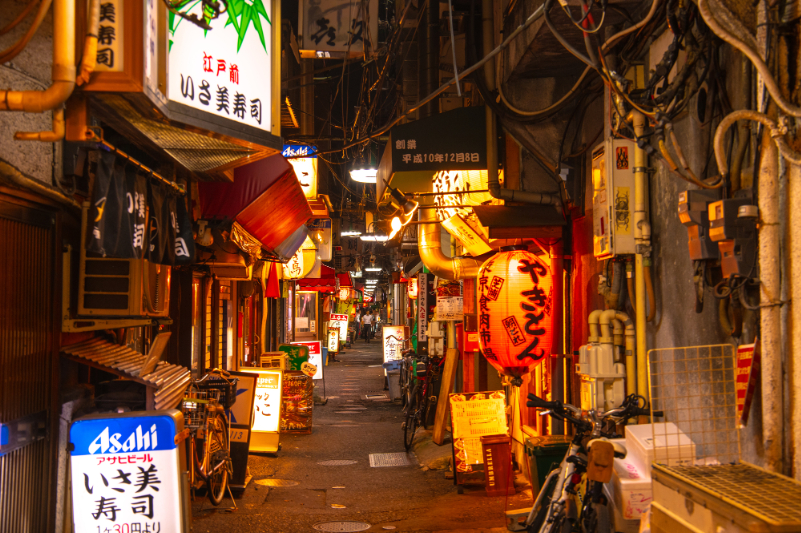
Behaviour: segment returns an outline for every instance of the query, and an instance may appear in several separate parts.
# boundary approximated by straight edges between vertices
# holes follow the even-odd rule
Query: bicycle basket
[[[225,409],[229,409],[236,401],[236,387],[239,379],[231,378],[227,380],[210,376],[209,378],[201,382],[196,383],[197,388],[200,390],[214,390],[219,391],[219,402]]]
[[[218,390],[214,389],[204,390],[198,390],[197,387],[190,387],[186,392],[185,396],[182,402],[182,410],[185,420],[185,426],[192,429],[204,426],[208,415],[207,405],[211,402],[217,402],[220,394]]]

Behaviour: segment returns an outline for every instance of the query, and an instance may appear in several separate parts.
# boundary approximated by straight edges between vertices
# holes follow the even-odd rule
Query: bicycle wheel
[[[224,496],[228,481],[230,456],[229,452],[227,424],[223,415],[218,413],[209,422],[205,445],[205,454],[203,464],[203,471],[206,482],[208,497],[211,503],[216,506],[220,504]]]
[[[406,418],[403,425],[404,433],[404,445],[406,450],[410,449],[413,442],[414,436],[417,428],[419,415],[417,391],[417,384],[415,383],[409,402],[406,408]]]

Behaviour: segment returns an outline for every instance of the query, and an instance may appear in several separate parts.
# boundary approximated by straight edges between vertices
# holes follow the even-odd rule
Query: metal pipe
[[[650,247],[650,226],[647,220],[646,205],[647,199],[646,194],[646,158],[645,151],[635,144],[634,155],[635,193],[634,206],[635,210],[633,219],[635,239],[635,304],[637,387],[637,394],[649,399],[649,393],[647,385],[646,323],[644,254]],[[630,113],[629,117],[634,129],[635,138],[639,139],[644,135],[645,123],[645,115],[635,110]]]
[[[779,155],[777,146],[768,136],[764,134],[761,150],[758,203],[760,219],[758,227],[760,298],[762,308],[760,312],[761,346],[762,433],[765,455],[765,466],[775,472],[782,473],[783,417],[781,314],[780,302],[781,294],[779,204]]]
[[[436,211],[428,209],[418,210],[419,221],[423,223],[418,230],[418,248],[420,257],[424,265],[436,276],[449,280],[458,280],[476,276],[483,262],[470,257],[446,257],[442,250],[440,225],[436,220]]]
[[[53,35],[53,46],[52,85],[43,91],[0,91],[0,110],[21,111],[39,113],[53,109],[63,104],[72,93],[75,85],[76,76],[75,61],[75,0],[54,0],[53,15],[54,30]]]
[[[55,201],[66,205],[72,208],[79,213],[81,209],[80,204],[73,199],[65,195],[57,189],[52,188],[37,180],[32,179],[24,175],[12,166],[4,162],[0,161],[0,182],[4,181],[14,186],[29,190]]]
[[[100,12],[100,0],[90,0],[88,10],[90,19],[86,34],[81,62],[81,69],[76,82],[79,86],[88,83],[91,75],[94,71],[96,64]]]
[[[589,314],[588,318],[589,332],[588,343],[595,343],[599,342],[599,319],[604,310],[594,310]]]

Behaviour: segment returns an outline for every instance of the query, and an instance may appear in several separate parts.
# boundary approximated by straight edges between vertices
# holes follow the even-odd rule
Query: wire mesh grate
[[[656,467],[760,519],[772,525],[785,526],[801,526],[801,507],[798,503],[801,499],[801,484],[790,478],[769,472],[746,463],[733,465],[691,466]]]
[[[739,434],[737,419],[735,383],[735,349],[732,344],[653,349],[648,354],[652,410],[664,412],[664,419],[652,423],[654,462],[664,465],[709,465],[738,463],[740,459]]]

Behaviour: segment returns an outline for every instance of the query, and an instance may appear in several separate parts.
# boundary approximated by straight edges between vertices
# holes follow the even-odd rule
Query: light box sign
[[[293,342],[289,344],[308,347],[309,351],[308,356],[309,354],[308,362],[316,367],[317,370],[312,377],[315,380],[323,379],[323,371],[324,362],[322,356],[322,341],[310,341],[308,342]]]
[[[169,100],[212,115],[267,132],[271,132],[272,92],[272,52],[273,32],[271,0],[228,0],[227,11],[209,22],[212,29],[207,31],[172,13],[168,17],[169,45],[169,69],[168,96]],[[199,17],[203,17],[201,2],[196,2],[187,10]]]
[[[382,328],[383,334],[383,358],[384,362],[402,359],[402,354],[404,347],[405,326],[390,326],[386,325]]]
[[[327,339],[327,345],[329,353],[338,353],[339,349],[339,341],[340,343],[339,334],[339,328],[329,328]]]
[[[294,170],[296,176],[307,199],[317,199],[317,182],[318,160],[317,155],[308,155],[316,153],[316,147],[304,145],[284,145],[282,155],[288,159]]]
[[[299,39],[302,50],[316,52],[316,57],[330,57],[330,52],[347,53],[357,56],[362,56],[365,42],[378,45],[378,0],[303,0],[300,5],[299,16]],[[375,46],[371,46],[372,51],[376,50]]]
[[[185,532],[190,526],[184,523],[184,509],[188,502],[184,485],[181,481],[181,446],[175,443],[175,438],[183,429],[183,413],[174,410],[90,415],[76,420],[70,427],[72,495],[74,532],[79,533],[92,533],[108,531],[158,531]]]
[[[250,450],[254,452],[274,452],[278,450],[281,407],[282,381],[282,372],[278,370],[272,370],[256,368],[242,368],[242,372],[257,374],[254,396],[254,406],[253,421],[251,425],[251,433]]]
[[[123,24],[125,15],[123,8],[123,0],[104,0],[101,4],[98,31],[98,39],[95,72],[124,72],[124,56],[123,52],[124,38]]]
[[[340,334],[340,341],[344,343],[347,341],[348,319],[348,314],[331,314],[330,317],[329,327],[338,327]]]

